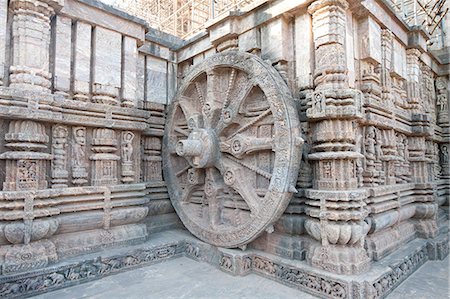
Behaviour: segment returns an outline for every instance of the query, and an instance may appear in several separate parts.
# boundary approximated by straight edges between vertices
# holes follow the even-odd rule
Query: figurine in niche
[[[409,161],[409,151],[408,146],[409,144],[408,137],[405,137],[403,141],[404,145],[404,157],[405,161]]]
[[[375,160],[376,154],[375,147],[376,143],[375,138],[375,131],[374,127],[368,127],[368,131],[367,132],[365,141],[366,149],[366,158],[369,160]]]
[[[382,138],[381,134],[382,134],[380,130],[377,130],[375,131],[376,135],[376,139],[375,137],[376,142],[375,151],[376,160],[379,161],[380,161],[382,154],[383,154],[382,149]]]
[[[132,161],[132,157],[133,149],[132,142],[134,138],[134,134],[131,132],[124,132],[122,142],[122,156],[123,162],[130,162]]]
[[[71,159],[72,170],[73,184],[78,185],[82,185],[87,183],[87,179],[88,175],[87,171],[86,150],[86,127],[75,127],[71,130],[73,130],[73,136],[72,147],[73,159]]]
[[[122,182],[127,183],[132,183],[135,179],[134,177],[135,173],[133,169],[133,162],[132,158],[133,152],[133,145],[132,143],[135,136],[133,132],[127,131],[122,133],[121,149],[122,167]]]
[[[444,164],[449,162],[448,148],[447,145],[443,145],[441,148],[442,157],[442,161]]]
[[[437,106],[439,107],[439,111],[442,112],[444,112],[448,110],[448,106],[447,99],[445,95],[439,95],[437,98]]]
[[[85,133],[85,129],[83,128],[77,128],[75,131],[74,138],[75,142],[74,147],[74,161],[73,165],[75,166],[82,167],[84,166],[85,154],[86,139]]]

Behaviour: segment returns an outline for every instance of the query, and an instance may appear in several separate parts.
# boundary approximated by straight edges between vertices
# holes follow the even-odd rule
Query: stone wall
[[[0,262],[3,274],[20,272],[45,266],[70,256],[114,245],[139,242],[147,239],[151,233],[176,227],[180,223],[170,203],[162,171],[162,139],[166,115],[165,107],[192,68],[217,52],[240,51],[259,57],[280,74],[296,103],[302,138],[306,141],[302,148],[300,170],[295,188],[297,192],[279,221],[248,246],[287,258],[305,260],[314,267],[336,273],[353,274],[367,271],[372,264],[415,238],[431,239],[444,230],[448,217],[449,177],[449,93],[448,62],[427,51],[427,34],[405,24],[381,1],[348,2],[341,0],[296,1],[286,0],[262,1],[245,11],[230,14],[208,24],[207,31],[186,42],[149,28],[144,22],[92,0],[0,0],[0,170]]]
[[[421,30],[409,26],[393,14],[391,9],[382,1],[347,2],[343,0],[320,0],[316,1],[278,1],[266,2],[249,10],[229,15],[208,24],[207,32],[199,35],[193,41],[182,46],[177,52],[178,76],[181,82],[190,69],[215,53],[232,50],[251,53],[260,57],[278,70],[295,98],[301,122],[302,136],[305,141],[297,186],[298,192],[276,225],[273,233],[265,233],[249,246],[285,257],[305,260],[313,266],[337,273],[352,274],[366,271],[374,261],[379,260],[415,238],[433,238],[447,226],[449,188],[448,155],[449,131],[448,106],[449,93],[448,60],[437,57],[427,51],[428,36]],[[448,51],[449,44],[439,51]]]
[[[146,240],[150,233],[177,226],[178,220],[171,206],[162,176],[161,157],[161,139],[164,131],[165,111],[169,88],[173,88],[174,68],[173,53],[167,47],[159,46],[160,52],[145,51],[147,23],[94,1],[13,0],[0,3],[0,121],[1,125],[0,150],[0,189],[0,261],[2,274],[19,272],[48,265],[69,256],[118,244],[128,244]]]

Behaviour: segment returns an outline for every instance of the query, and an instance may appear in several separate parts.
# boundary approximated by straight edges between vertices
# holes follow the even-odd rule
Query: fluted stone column
[[[369,259],[364,247],[364,239],[368,230],[368,225],[364,220],[367,215],[364,200],[367,196],[366,191],[358,188],[357,163],[363,156],[356,150],[356,120],[361,117],[361,92],[349,88],[348,80],[345,41],[347,1],[342,0],[320,0],[312,3],[308,10],[312,16],[315,59],[314,83],[315,89],[310,98],[311,108],[306,111],[312,130],[312,153],[308,158],[313,162],[314,174],[313,189],[306,190],[309,218],[305,223],[306,231],[318,242],[311,245],[307,258],[313,266],[336,273],[354,274],[367,270],[369,266]]]
[[[49,70],[50,21],[50,18],[63,6],[63,0],[10,0],[10,7],[13,13],[12,34],[13,51],[12,58],[12,64],[10,68],[10,86],[21,89],[41,91],[49,91],[52,75]]]

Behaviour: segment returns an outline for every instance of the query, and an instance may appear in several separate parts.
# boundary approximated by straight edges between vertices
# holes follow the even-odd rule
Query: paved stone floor
[[[184,257],[107,277],[103,279],[33,297],[37,299],[66,299],[85,298],[104,299],[125,298],[129,299],[150,298],[256,298],[294,298],[311,299],[315,297],[253,274],[243,277],[233,277],[205,263],[200,263]],[[422,299],[439,299],[449,298],[449,259],[442,261],[432,261],[427,263],[394,291],[388,298],[393,299],[401,298]]]

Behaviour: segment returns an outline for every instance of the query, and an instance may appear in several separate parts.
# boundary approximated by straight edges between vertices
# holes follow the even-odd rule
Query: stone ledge
[[[160,112],[156,113],[135,108],[130,108],[85,102],[67,99],[61,96],[48,93],[37,94],[6,87],[0,87],[0,116],[9,119],[27,119],[45,121],[53,123],[91,126],[96,127],[100,126],[117,129],[129,129],[143,131],[153,126],[164,126],[164,118]]]

